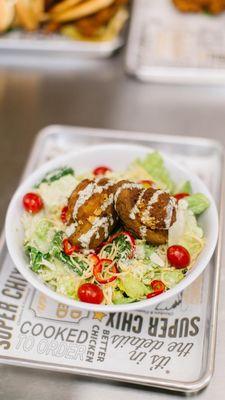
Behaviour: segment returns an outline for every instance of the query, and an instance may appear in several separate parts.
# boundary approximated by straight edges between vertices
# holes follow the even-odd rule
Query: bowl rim
[[[5,221],[5,231],[7,247],[11,258],[15,266],[24,277],[36,289],[58,302],[63,303],[78,309],[91,311],[108,312],[119,312],[139,310],[153,307],[157,304],[165,301],[173,297],[188,287],[203,271],[207,266],[213,254],[216,247],[218,236],[218,214],[215,202],[211,194],[203,181],[194,173],[189,171],[162,151],[158,150],[166,162],[182,172],[186,175],[188,175],[190,180],[203,187],[210,201],[210,211],[214,217],[214,234],[210,244],[206,242],[204,249],[206,253],[204,259],[196,262],[197,266],[195,269],[191,269],[191,272],[174,287],[158,296],[128,304],[108,305],[85,303],[65,296],[54,291],[43,282],[38,275],[33,272],[22,260],[17,259],[17,255],[13,245],[14,244],[11,233],[11,225],[16,207],[17,200],[23,196],[23,192],[27,191],[31,186],[35,180],[39,180],[45,173],[66,163],[73,157],[94,152],[105,148],[114,150],[123,148],[127,150],[129,148],[143,150],[147,153],[155,150],[154,148],[141,145],[121,143],[107,143],[103,144],[91,145],[83,149],[72,151],[47,162],[42,165],[24,179],[15,192],[9,204]]]

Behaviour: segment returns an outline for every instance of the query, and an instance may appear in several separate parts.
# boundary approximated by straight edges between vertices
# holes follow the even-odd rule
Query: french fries
[[[37,29],[43,17],[44,13],[44,1],[42,0],[17,0],[15,4],[15,8],[18,20],[19,25],[26,30],[31,31],[33,31]]]
[[[1,0],[0,1],[0,32],[3,32],[7,30],[11,25],[14,19],[15,15],[15,6],[13,1]]]
[[[72,7],[62,12],[58,13],[53,12],[52,15],[52,19],[59,22],[67,22],[72,20],[76,20],[83,17],[93,14],[109,6],[114,3],[114,0],[89,0],[84,2],[83,2]]]
[[[0,0],[0,34],[12,28],[20,28],[26,31],[35,31],[41,29],[42,32],[46,34],[57,31],[64,35],[69,36],[78,40],[110,40],[114,33],[116,36],[122,28],[127,18],[128,13],[126,6],[129,0]],[[69,35],[65,32],[70,32]],[[110,39],[106,39],[110,36]]]
[[[58,3],[54,6],[51,9],[51,13],[58,13],[58,14],[62,13],[66,11],[72,7],[76,6],[77,4],[82,2],[82,0],[63,0],[62,2]]]

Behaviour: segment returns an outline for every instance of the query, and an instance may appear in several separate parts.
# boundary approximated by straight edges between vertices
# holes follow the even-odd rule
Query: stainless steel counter
[[[54,123],[132,130],[135,137],[136,131],[167,133],[213,138],[225,144],[225,87],[151,85],[138,82],[125,75],[123,71],[123,55],[104,61],[84,61],[64,70],[55,67],[53,71],[34,67],[25,69],[7,68],[1,59],[0,80],[0,179],[1,185],[0,208],[0,221],[2,225],[9,198],[16,187],[35,135],[42,127]],[[153,399],[179,398],[181,395],[113,383],[113,384],[63,374],[5,366],[0,368],[0,399],[9,400],[30,399],[34,400],[61,399],[97,400],[126,399],[132,400],[140,396],[144,400],[149,398]],[[224,398],[225,388],[224,370],[225,362],[225,298],[223,294],[225,279],[221,279],[222,286],[219,313],[218,338],[215,372],[213,379],[207,389],[197,395],[199,399],[212,399],[219,400]]]

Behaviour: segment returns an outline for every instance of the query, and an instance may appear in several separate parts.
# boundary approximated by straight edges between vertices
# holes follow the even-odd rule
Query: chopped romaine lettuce
[[[50,184],[53,182],[58,180],[67,175],[74,175],[74,171],[72,168],[68,167],[63,167],[54,170],[46,174],[42,180],[34,187],[38,188],[39,187],[41,183],[45,183]]]
[[[178,204],[177,217],[176,221],[169,230],[168,246],[170,246],[175,244],[179,244],[185,247],[190,253],[192,261],[197,257],[201,250],[204,245],[203,231],[201,227],[198,226],[197,221],[195,216],[191,210],[187,208],[187,204],[186,200],[181,200]]]
[[[57,231],[52,241],[52,245],[50,250],[50,254],[51,254],[59,260],[65,264],[80,276],[82,275],[84,270],[88,269],[88,263],[82,260],[74,254],[70,256],[65,254],[62,250],[62,248],[63,232],[61,231],[58,232]]]
[[[26,253],[29,257],[31,269],[35,272],[38,272],[42,266],[44,261],[47,260],[49,260],[49,256],[48,254],[44,254],[33,246],[28,245],[25,247],[25,251]]]
[[[163,189],[167,189],[171,192],[173,191],[174,185],[174,184],[167,169],[165,167],[163,159],[161,155],[157,152],[153,152],[146,156],[147,157],[143,160],[138,160],[138,162],[143,168],[147,170],[153,181],[154,181]]]
[[[113,294],[113,303],[116,304],[126,304],[134,302],[134,299],[129,297],[125,297],[121,291],[119,290],[115,290]]]
[[[192,188],[191,183],[190,181],[186,181],[182,183],[178,185],[177,185],[174,191],[174,194],[183,193],[193,194],[192,193]]]
[[[151,259],[151,257],[154,252],[156,248],[156,246],[145,243],[144,246],[144,251],[145,259]]]
[[[208,199],[204,194],[200,193],[196,193],[192,195],[185,198],[188,204],[188,208],[196,215],[198,215],[204,212],[210,205],[210,203]]]
[[[23,221],[25,229],[25,244],[28,244],[43,253],[47,253],[50,247],[52,239],[55,233],[55,228],[53,222],[49,220],[45,217],[43,213],[33,216],[27,213],[23,218]]]
[[[105,245],[103,247],[100,254],[101,258],[109,258],[114,260],[119,261],[125,260],[129,258],[132,250],[132,247],[130,239],[128,235],[119,232],[114,235],[116,235],[114,239]]]
[[[41,197],[44,203],[46,213],[49,211],[54,214],[58,211],[59,213],[62,207],[66,205],[69,197],[77,185],[77,181],[76,177],[71,174],[66,174],[59,179],[55,180],[50,183],[48,182],[44,182],[40,183],[37,189],[37,192]]]
[[[183,274],[182,270],[170,270],[172,271],[168,271],[162,272],[161,277],[161,279],[165,285],[169,288],[173,288],[177,284],[184,278],[184,274]]]
[[[57,289],[59,293],[69,297],[75,298],[77,293],[74,277],[66,276],[62,276],[62,275],[57,278]]]
[[[45,218],[43,218],[37,223],[36,228],[30,241],[34,246],[38,248],[41,252],[48,253],[50,249],[53,238],[55,234],[55,228],[53,223]]]
[[[36,272],[44,265],[47,266],[55,263],[55,259],[60,261],[77,274],[81,276],[84,270],[88,269],[88,263],[81,260],[78,256],[74,255],[69,256],[64,253],[62,249],[63,232],[60,231],[55,233],[50,246],[48,253],[43,253],[39,250],[33,246],[29,245],[29,242],[26,246],[26,252],[30,259],[30,264],[32,269]]]
[[[77,257],[73,255],[71,256],[66,255],[64,252],[60,252],[57,257],[57,258],[65,264],[75,272],[79,275],[82,276],[84,269],[85,271],[88,267],[88,265],[86,262],[82,261]]]
[[[191,254],[192,260],[193,261],[195,260],[202,250],[205,242],[203,238],[198,237],[194,236],[188,236],[188,234],[187,234],[181,239],[179,244],[185,247],[189,252]]]
[[[54,226],[52,222],[44,218],[40,220],[40,221],[37,225],[35,232],[37,236],[40,240],[42,240],[46,241],[49,232],[53,227]]]
[[[146,287],[140,280],[136,278],[131,274],[127,274],[124,278],[121,279],[124,290],[124,291],[128,297],[135,299],[138,299],[142,297],[146,294],[148,293],[148,291]]]
[[[131,243],[129,239],[126,235],[121,234],[112,241],[115,242],[115,243],[117,247],[117,256],[114,258],[117,260],[122,260],[126,259],[130,255],[131,249]]]
[[[151,262],[156,265],[162,268],[165,266],[165,261],[156,253],[158,252],[153,252],[150,258]]]
[[[142,280],[145,285],[149,286],[151,281],[155,279],[160,279],[160,274],[156,273],[158,272],[154,270],[156,269],[154,269],[147,271],[144,275]]]
[[[63,235],[64,235],[62,231],[57,231],[59,232],[56,232],[53,238],[51,245],[50,252],[53,256],[58,257],[61,251],[62,251],[62,247]]]
[[[145,259],[145,241],[143,240],[136,239],[135,242],[135,248],[134,250],[135,254],[135,258],[138,259],[142,260]]]
[[[120,258],[127,258],[131,251],[131,243],[129,239],[126,235],[120,235],[115,239],[115,243],[116,243],[118,249],[118,253],[120,253]]]

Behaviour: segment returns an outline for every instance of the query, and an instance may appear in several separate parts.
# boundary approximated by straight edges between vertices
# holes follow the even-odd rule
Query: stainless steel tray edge
[[[177,136],[169,133],[167,134],[161,134],[156,132],[150,133],[133,131],[119,130],[115,129],[95,128],[86,127],[82,126],[78,126],[74,127],[69,125],[65,125],[53,124],[54,125],[49,125],[41,129],[37,135],[34,141],[30,157],[31,164],[32,164],[33,152],[36,153],[36,146],[39,146],[39,140],[40,143],[48,137],[62,132],[62,130],[66,130],[68,134],[75,134],[77,131],[85,133],[88,131],[88,135],[93,137],[97,136],[99,137],[106,138],[105,132],[107,134],[107,138],[114,139],[122,139],[127,140],[127,135],[136,135],[136,137],[129,137],[134,141],[145,140],[147,141],[156,139],[161,142],[168,142],[176,144],[189,144],[209,146],[210,145],[214,146],[222,155],[224,151],[224,148],[222,144],[216,140],[203,137],[189,136]]]
[[[135,51],[134,46],[134,44],[138,44],[137,43],[135,39],[136,35],[135,25],[133,22],[134,15],[138,12],[139,12],[137,4],[138,4],[136,0],[133,0],[132,9],[132,13],[130,19],[127,38],[127,43],[125,51],[124,61],[125,71],[130,75],[136,77],[136,78],[141,80],[141,78],[138,73],[137,70],[137,66],[135,66],[133,62],[134,58],[132,57],[132,53],[129,48],[133,48],[133,51]]]
[[[64,62],[65,55],[70,60],[76,61],[77,56],[91,58],[107,58],[109,57],[123,46],[125,42],[125,33],[123,32],[117,37],[110,41],[97,43],[93,42],[69,41],[69,42],[61,40],[46,40],[19,39],[10,39],[0,38],[0,54],[5,57],[11,57],[15,59],[19,57],[36,57],[45,59],[50,62],[58,60]],[[4,63],[4,59],[0,61]]]
[[[225,182],[223,178],[225,173],[225,157],[223,152],[222,161],[222,173],[220,183],[221,181],[221,193],[219,207],[219,222],[220,220],[219,229],[219,233],[217,246],[216,253],[216,265],[214,291],[215,291],[214,300],[212,307],[212,315],[213,317],[211,321],[211,326],[212,326],[210,342],[211,351],[210,352],[211,356],[208,362],[208,373],[202,376],[201,381],[199,381],[199,390],[205,387],[210,380],[212,376],[214,371],[215,361],[215,354],[217,335],[217,329],[218,307],[219,303],[220,283],[220,275],[221,267],[223,259],[222,252],[222,248],[223,240],[225,216],[224,212],[225,194]]]

